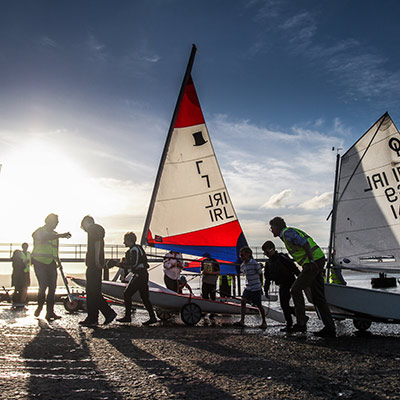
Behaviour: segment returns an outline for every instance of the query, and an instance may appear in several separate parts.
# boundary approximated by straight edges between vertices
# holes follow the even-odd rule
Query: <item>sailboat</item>
[[[191,74],[196,48],[193,44],[189,60],[171,122],[161,159],[140,244],[161,249],[176,251],[191,256],[203,257],[207,254],[220,262],[221,274],[237,274],[236,265],[239,259],[239,250],[247,243],[222,176],[205,122]],[[178,294],[150,281],[149,286],[150,300],[158,310],[157,314],[161,318],[171,312],[180,312],[183,322],[190,325],[196,324],[204,313],[240,314],[240,303],[225,299],[209,300],[198,297]],[[108,281],[102,281],[102,293],[112,298],[123,299],[124,283]],[[265,306],[266,317],[281,322],[285,321],[283,314]],[[259,313],[257,308],[247,304],[248,313]],[[74,278],[75,283],[83,285],[85,281]],[[140,304],[140,296],[134,296],[133,301]]]
[[[236,263],[239,259],[239,249],[247,244],[221,173],[196,92],[191,73],[196,48],[194,45],[170,127],[159,167],[140,244],[202,257],[206,253],[215,259]],[[225,263],[220,266],[223,274],[236,274],[235,265]]]
[[[400,273],[400,133],[387,112],[341,157],[337,155],[336,171],[329,250],[328,267],[335,269],[349,269],[357,271],[385,273]],[[400,323],[400,294],[384,290],[379,290],[327,283],[325,289],[327,300],[332,307],[335,317],[352,318],[356,328],[362,330],[368,329],[372,321],[381,322]]]

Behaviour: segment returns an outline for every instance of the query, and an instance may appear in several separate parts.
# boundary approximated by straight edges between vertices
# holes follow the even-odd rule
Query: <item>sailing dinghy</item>
[[[400,133],[387,112],[341,157],[338,155],[337,162],[331,230],[331,235],[328,265],[332,265],[336,268],[351,269],[356,271],[386,273],[386,272],[399,273],[400,269]],[[362,330],[368,329],[372,321],[395,323],[400,323],[400,294],[384,290],[368,289],[343,285],[325,284],[325,292],[328,303],[333,306],[334,316],[353,319],[355,327]]]
[[[170,250],[194,256],[202,257],[206,254],[220,261],[221,274],[237,274],[235,265],[238,261],[240,248],[247,244],[221,173],[204,119],[191,74],[196,48],[193,44],[188,64],[169,130],[159,167],[141,240],[141,244],[161,249]],[[160,318],[171,313],[180,312],[182,319],[186,324],[193,325],[199,321],[203,313],[240,314],[240,303],[224,298],[214,300],[205,300],[200,297],[178,294],[150,281],[149,286],[150,300],[157,310],[157,314]],[[112,281],[102,281],[102,294],[114,299],[123,299],[123,294],[126,284]],[[265,306],[266,317],[284,323],[285,319],[282,313]],[[247,305],[247,311],[251,314],[258,312],[257,308]],[[79,285],[85,285],[84,280],[74,278],[73,281]],[[133,303],[140,304],[140,299],[137,295],[133,297]]]

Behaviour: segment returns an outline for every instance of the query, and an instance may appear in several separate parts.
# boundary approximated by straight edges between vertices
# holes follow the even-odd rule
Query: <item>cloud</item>
[[[44,48],[54,48],[58,47],[58,44],[52,39],[47,36],[42,36],[37,41],[40,46]]]
[[[291,197],[293,193],[291,189],[286,189],[281,192],[277,194],[272,195],[267,202],[262,205],[261,208],[270,209],[283,208],[285,205],[286,200]]]
[[[89,52],[90,57],[95,60],[99,61],[103,61],[107,59],[107,55],[105,51],[105,45],[100,42],[93,34],[92,35],[91,33],[86,41],[86,46]]]
[[[324,208],[332,204],[332,192],[327,192],[316,196],[311,199],[299,204],[299,207],[309,210],[313,210],[317,209]]]

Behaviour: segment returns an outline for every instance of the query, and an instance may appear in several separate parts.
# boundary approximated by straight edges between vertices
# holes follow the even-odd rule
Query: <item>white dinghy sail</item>
[[[355,269],[381,271],[400,271],[400,134],[389,115],[385,113],[341,158],[341,164],[338,183],[338,197],[336,205],[336,220],[334,232],[334,255],[336,264],[347,265]]]
[[[237,262],[240,248],[247,244],[219,167],[200,105],[191,74],[196,48],[194,44],[173,116],[161,160],[140,244],[202,257],[206,253],[219,261]],[[221,264],[221,274],[236,274],[235,265]]]
[[[400,133],[387,112],[341,157],[340,168],[336,176],[329,257],[328,265],[361,271],[400,272]],[[400,322],[400,295],[379,290],[366,289],[342,285],[326,284],[325,289],[328,303],[354,316],[373,321]]]

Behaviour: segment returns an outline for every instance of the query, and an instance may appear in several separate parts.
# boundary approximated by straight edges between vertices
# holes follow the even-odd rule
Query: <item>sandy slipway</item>
[[[66,315],[62,306],[55,307],[64,318],[51,323],[33,317],[35,305],[29,305],[28,310],[20,312],[11,311],[9,304],[1,303],[0,310],[1,349],[0,354],[0,397],[6,399],[226,399],[400,399],[400,327],[393,325],[373,325],[370,335],[355,336],[352,324],[346,321],[338,323],[338,339],[316,339],[311,333],[288,336],[278,330],[283,326],[268,320],[270,326],[264,332],[255,327],[260,321],[254,317],[247,320],[252,327],[242,329],[231,326],[237,318],[217,318],[216,325],[187,327],[178,318],[175,322],[161,323],[151,327],[141,327],[140,322],[146,319],[146,314],[139,310],[131,326],[116,323],[95,329],[80,327],[77,322],[84,318],[84,314]],[[313,315],[310,321],[310,330],[321,328],[320,322]]]

